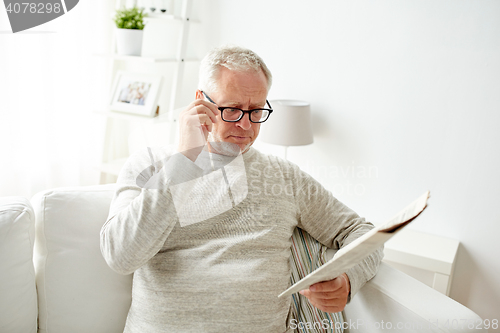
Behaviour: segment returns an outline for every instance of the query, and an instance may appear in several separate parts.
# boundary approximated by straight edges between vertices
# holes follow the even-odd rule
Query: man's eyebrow
[[[241,110],[241,106],[242,104],[238,102],[226,102],[219,106],[225,107],[229,107],[240,108]],[[249,107],[250,110],[254,109],[258,109],[263,108],[266,106],[266,102],[265,100],[262,104],[262,106],[260,103],[256,104],[251,104]]]
[[[227,102],[223,103],[223,106],[225,106],[238,107],[242,105],[238,102]]]

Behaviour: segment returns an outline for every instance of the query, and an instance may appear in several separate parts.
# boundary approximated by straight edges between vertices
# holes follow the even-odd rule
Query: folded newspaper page
[[[337,277],[359,263],[396,234],[400,230],[418,216],[426,207],[430,192],[428,191],[420,197],[391,219],[385,223],[373,229],[338,251],[333,258],[320,267],[297,282],[277,297],[284,297],[308,288],[313,284],[318,282],[331,280]]]

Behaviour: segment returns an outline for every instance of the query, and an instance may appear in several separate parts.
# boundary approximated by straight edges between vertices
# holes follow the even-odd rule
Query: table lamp
[[[285,160],[287,157],[287,150],[289,146],[294,146],[307,145],[313,143],[313,136],[311,122],[310,104],[304,101],[292,100],[272,100],[270,103],[274,111],[266,122],[261,125],[260,134],[260,139],[262,142],[284,146],[285,148]]]

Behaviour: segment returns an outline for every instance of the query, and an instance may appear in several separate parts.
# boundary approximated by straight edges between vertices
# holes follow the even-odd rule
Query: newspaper
[[[385,223],[373,229],[338,251],[334,257],[323,265],[297,282],[277,297],[284,297],[308,288],[313,284],[318,282],[332,280],[360,262],[392,237],[400,230],[418,216],[426,207],[430,192],[428,191],[391,219]]]

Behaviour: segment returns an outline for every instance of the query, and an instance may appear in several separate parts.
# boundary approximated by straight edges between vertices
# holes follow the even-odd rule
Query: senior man
[[[202,60],[196,100],[181,112],[179,119],[180,142],[177,147],[148,148],[130,157],[119,176],[117,192],[112,202],[109,217],[101,232],[101,250],[109,266],[121,274],[134,273],[131,305],[124,332],[290,332],[290,297],[281,298],[276,297],[290,285],[290,239],[295,228],[301,228],[327,247],[340,249],[374,227],[337,200],[320,184],[293,164],[281,159],[263,154],[251,147],[264,123],[273,112],[267,97],[272,81],[271,73],[261,58],[252,51],[237,47],[222,47],[213,50]],[[318,283],[301,292],[317,308],[327,312],[340,312],[363,284],[375,274],[382,254],[378,250],[361,263],[334,280]]]

